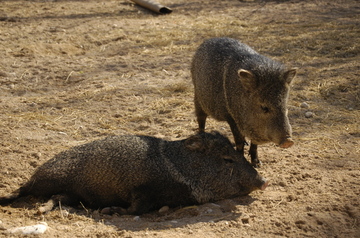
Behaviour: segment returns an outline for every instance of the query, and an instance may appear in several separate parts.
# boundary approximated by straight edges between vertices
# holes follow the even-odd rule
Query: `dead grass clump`
[[[75,207],[68,217],[57,210],[51,211],[43,217],[52,229],[48,229],[46,237],[78,237],[85,236],[114,237],[118,236],[137,237],[153,236],[162,237],[202,237],[206,234],[215,234],[222,237],[249,235],[266,237],[274,234],[290,237],[312,236],[325,237],[330,233],[334,236],[355,237],[359,229],[357,220],[343,208],[348,204],[358,208],[359,142],[360,95],[359,82],[359,22],[357,2],[353,0],[246,1],[178,1],[162,0],[163,4],[173,7],[174,13],[166,15],[157,15],[128,1],[97,1],[93,0],[69,1],[18,1],[1,1],[4,12],[0,14],[0,37],[4,52],[0,66],[0,176],[0,194],[5,195],[27,179],[36,167],[57,153],[71,147],[111,135],[136,134],[154,136],[170,140],[183,139],[195,133],[198,127],[194,111],[193,90],[190,74],[190,63],[196,49],[204,40],[213,37],[233,37],[249,45],[260,53],[300,69],[289,98],[289,115],[294,134],[295,145],[284,151],[273,144],[261,145],[259,150],[264,166],[258,170],[265,177],[275,182],[265,191],[252,193],[250,202],[237,201],[202,207],[197,215],[169,211],[169,217],[133,216],[110,216]],[[7,206],[1,208],[0,219],[7,227],[33,224],[39,221],[32,208],[27,210]],[[218,130],[234,142],[229,124],[208,118],[205,131]],[[229,210],[229,205],[237,205],[234,211]],[[311,117],[305,117],[307,111],[313,113]],[[310,107],[300,107],[305,101]],[[325,193],[329,201],[324,201]],[[333,215],[329,218],[329,208]]]
[[[175,94],[182,94],[182,95],[186,94],[190,94],[192,91],[191,82],[177,82],[175,83],[166,85],[161,91],[163,93],[167,96],[169,96]]]
[[[333,78],[330,82],[330,80],[323,81],[323,83],[319,84],[319,91],[322,98],[329,102],[333,105],[338,105],[350,110],[360,110],[360,87],[358,79],[346,79],[338,77],[339,78]]]
[[[10,123],[13,125],[7,125],[10,127],[16,127],[24,123],[36,123],[37,126],[42,127],[46,126],[47,127],[51,125],[55,126],[57,124],[53,121],[55,121],[56,117],[47,114],[40,111],[37,111],[33,112],[25,112],[20,114],[14,113],[16,114],[8,114],[7,117],[9,119],[13,119],[8,122],[12,121],[14,123]]]

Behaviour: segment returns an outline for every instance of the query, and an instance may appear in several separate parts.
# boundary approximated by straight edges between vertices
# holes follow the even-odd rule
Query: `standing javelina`
[[[292,146],[294,142],[291,138],[291,128],[287,115],[287,103],[290,84],[296,73],[296,69],[287,70],[284,65],[259,54],[248,46],[234,39],[228,38],[213,38],[204,42],[197,50],[193,58],[191,69],[192,78],[195,89],[195,111],[200,131],[204,131],[206,119],[208,115],[220,121],[227,121],[231,128],[237,149],[243,153],[244,149],[245,137],[251,140],[250,150],[251,162],[255,167],[260,165],[257,153],[257,145],[269,142],[274,142],[284,149]]]
[[[153,137],[141,136],[112,136],[83,145],[74,147],[57,155],[52,159],[40,166],[28,182],[12,195],[0,198],[0,205],[6,205],[18,198],[28,195],[38,197],[49,198],[54,195],[63,194],[63,202],[71,205],[80,201],[87,206],[96,208],[111,206],[123,207],[122,212],[128,214],[141,214],[165,206],[176,206],[210,202],[247,194],[257,189],[265,189],[268,183],[257,172],[243,156],[233,148],[229,140],[217,132],[212,133],[201,133],[179,141],[167,141]]]

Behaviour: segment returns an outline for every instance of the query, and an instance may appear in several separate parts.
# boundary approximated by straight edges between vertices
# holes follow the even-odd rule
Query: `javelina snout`
[[[272,115],[269,115],[273,117],[266,121],[266,127],[260,127],[253,134],[259,133],[261,134],[258,139],[256,135],[252,141],[251,142],[259,145],[264,143],[273,142],[277,145],[282,148],[287,148],[291,147],[294,143],[293,139],[292,138],[292,129],[287,117],[284,113],[284,119],[281,120],[280,116],[276,113]],[[263,129],[263,131],[258,132],[259,129]]]
[[[141,214],[165,206],[172,206],[189,205],[219,200],[247,194],[257,189],[264,189],[268,184],[241,154],[235,150],[229,140],[216,131],[212,133],[200,133],[183,140],[175,141],[169,141],[147,136],[112,136],[86,144],[74,147],[57,155],[38,168],[28,182],[12,195],[0,198],[0,204],[7,204],[19,197],[30,195],[47,198],[61,193],[62,203],[75,204],[81,203],[87,206],[95,208],[113,206],[122,207],[121,212],[129,214]]]
[[[291,147],[294,143],[293,139],[291,138],[285,138],[285,140],[284,140],[280,143],[279,144],[280,147],[283,148],[287,148]]]

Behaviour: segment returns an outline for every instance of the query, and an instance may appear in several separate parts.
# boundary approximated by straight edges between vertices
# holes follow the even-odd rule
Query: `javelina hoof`
[[[256,144],[252,143],[250,145],[249,154],[251,158],[251,162],[252,166],[256,168],[260,168],[262,164],[260,160],[258,159],[257,146]]]
[[[107,215],[111,215],[116,213],[120,215],[124,215],[128,213],[127,212],[126,209],[119,207],[111,206],[113,207],[106,207],[101,210],[100,213],[103,214]]]
[[[256,161],[253,161],[253,159],[251,163],[254,168],[261,168],[262,164],[262,162],[260,160],[256,159]]]

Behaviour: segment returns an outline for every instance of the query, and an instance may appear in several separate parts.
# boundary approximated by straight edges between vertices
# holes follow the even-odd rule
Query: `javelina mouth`
[[[291,139],[293,138],[286,138],[284,142],[283,140],[283,142],[279,144],[280,148],[287,148],[291,147],[294,143],[295,142]]]

